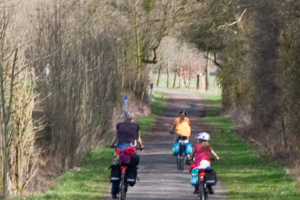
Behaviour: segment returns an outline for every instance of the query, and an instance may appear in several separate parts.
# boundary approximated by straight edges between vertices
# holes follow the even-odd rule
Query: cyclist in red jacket
[[[192,160],[195,156],[195,164],[193,164],[190,168],[190,173],[193,168],[197,167],[201,169],[209,168],[211,166],[210,157],[210,153],[217,159],[215,160],[219,160],[219,158],[208,142],[210,139],[210,135],[206,132],[200,132],[196,137],[197,140],[198,138],[198,144],[195,145],[192,154]],[[214,194],[214,192],[211,186],[208,186],[210,195],[211,194]],[[198,186],[195,186],[195,192],[193,193],[197,193],[199,189]]]

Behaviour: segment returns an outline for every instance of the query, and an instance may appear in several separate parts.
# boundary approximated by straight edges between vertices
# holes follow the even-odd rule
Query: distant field
[[[155,87],[156,87],[166,88],[167,84],[167,75],[166,73],[162,73],[160,79],[159,85],[157,86],[157,81],[158,75],[157,73],[153,73],[152,77],[152,81]],[[209,89],[210,91],[219,92],[221,91],[221,89],[218,85],[216,76],[210,76],[210,80]],[[192,79],[191,80],[190,89],[196,89],[196,84],[197,80],[198,79],[194,78]],[[174,79],[174,74],[170,73],[169,88],[171,88],[173,87]],[[183,80],[182,83],[181,87],[184,88],[187,88],[190,80],[186,79],[186,87],[185,87],[184,82]],[[175,88],[179,88],[179,79],[177,76],[176,81]],[[200,81],[200,89],[203,90],[204,90],[203,82],[201,83]]]

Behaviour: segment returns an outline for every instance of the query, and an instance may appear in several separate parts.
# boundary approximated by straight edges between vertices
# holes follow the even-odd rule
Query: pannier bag
[[[110,166],[111,172],[111,182],[116,182],[120,180],[121,171],[120,166],[121,165],[112,165]]]
[[[130,186],[134,186],[136,182],[137,177],[137,173],[138,167],[133,167],[135,168],[127,168],[125,176],[125,179]]]
[[[206,183],[208,186],[212,186],[217,184],[217,176],[215,170],[212,168],[209,168],[205,169],[205,175]]]
[[[192,152],[193,148],[191,143],[186,143],[186,154],[191,154]]]
[[[135,155],[131,157],[129,162],[126,164],[129,168],[133,168],[137,166],[138,165],[140,160],[140,156],[139,155]]]
[[[172,148],[173,155],[174,154],[179,154],[180,150],[180,143],[178,142],[174,144]]]
[[[194,168],[192,169],[190,177],[191,177],[191,185],[196,186],[198,185],[198,176],[199,168],[195,167],[197,168]]]

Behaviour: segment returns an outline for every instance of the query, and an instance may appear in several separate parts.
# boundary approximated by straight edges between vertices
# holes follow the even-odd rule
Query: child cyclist
[[[187,110],[185,109],[180,109],[178,113],[178,117],[174,120],[173,125],[173,126],[170,132],[171,134],[175,134],[174,139],[174,143],[176,143],[181,139],[186,139],[188,140],[191,134],[191,127],[189,118],[187,116]],[[189,164],[191,159],[190,156],[188,153],[186,163]]]
[[[174,143],[176,143],[182,138],[188,139],[190,137],[191,133],[191,127],[189,118],[187,116],[187,111],[184,109],[180,109],[178,113],[178,117],[174,120],[173,126],[170,132],[171,134],[175,134],[174,141]]]
[[[217,155],[209,144],[208,142],[210,139],[210,135],[206,132],[200,132],[196,137],[197,140],[198,138],[198,142],[194,147],[192,154],[192,160],[195,156],[195,164],[193,164],[190,168],[190,174],[192,170],[192,169],[196,167],[201,169],[205,169],[210,167],[211,166],[210,159],[210,153],[217,159],[215,160],[219,160],[219,159],[218,155]],[[214,194],[214,192],[212,188],[212,186],[208,186],[209,192],[210,194]],[[195,185],[195,189],[194,194],[195,194],[199,191],[199,187]]]

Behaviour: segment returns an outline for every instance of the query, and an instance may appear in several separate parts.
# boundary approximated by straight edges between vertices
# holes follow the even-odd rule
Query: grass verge
[[[96,149],[92,150],[89,156],[85,160],[80,170],[69,171],[65,173],[61,176],[56,179],[53,187],[50,191],[40,192],[31,197],[23,198],[18,199],[41,200],[80,200],[87,199],[91,200],[95,199],[96,200],[103,199],[104,194],[109,190],[110,186],[109,179],[111,173],[107,170],[111,164],[112,160],[112,154],[113,150],[109,148],[105,148],[101,149]],[[167,102],[162,93],[154,92],[151,106],[151,110],[154,115],[148,116],[141,116],[137,117],[137,122],[140,126],[141,132],[143,137],[145,136],[148,129],[155,125],[155,115],[161,114],[166,106]]]
[[[245,200],[252,199],[270,199],[274,200],[278,199],[293,200],[299,200],[300,196],[298,184],[291,176],[287,175],[286,168],[283,164],[278,164],[267,161],[265,158],[256,156],[253,151],[253,147],[239,139],[236,133],[237,129],[233,124],[230,118],[220,115],[221,103],[221,95],[207,94],[202,95],[212,102],[211,107],[208,112],[208,116],[204,119],[210,124],[214,126],[214,131],[211,135],[211,145],[220,157],[220,161],[216,161],[212,163],[218,174],[218,178],[222,181],[223,185],[227,191],[227,195],[229,199],[241,199]]]
[[[82,199],[98,200],[102,198],[104,192],[105,194],[109,189],[109,176],[108,167],[111,165],[112,149],[107,148],[102,149],[94,149],[90,154],[85,160],[82,166],[75,171],[68,171],[58,178],[55,181],[54,187],[49,191],[44,192],[40,192],[31,197],[25,199],[34,200],[84,200]]]

